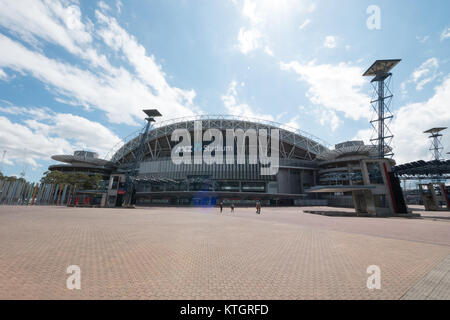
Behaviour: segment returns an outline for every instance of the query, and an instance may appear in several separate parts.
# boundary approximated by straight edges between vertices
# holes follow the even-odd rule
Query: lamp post
[[[143,134],[141,134],[134,162],[131,166],[126,172],[126,191],[125,198],[123,202],[122,206],[127,208],[134,207],[136,200],[136,189],[135,180],[138,173],[138,166],[143,158],[145,138],[146,138],[152,122],[156,122],[154,118],[162,116],[160,112],[156,109],[146,109],[142,111],[147,115],[146,119],[147,123]]]

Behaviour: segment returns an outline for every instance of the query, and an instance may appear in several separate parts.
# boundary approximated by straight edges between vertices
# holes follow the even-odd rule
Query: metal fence
[[[0,205],[67,205],[70,200],[72,192],[72,186],[66,185],[62,185],[31,183],[19,180],[9,181],[5,179],[0,180]]]

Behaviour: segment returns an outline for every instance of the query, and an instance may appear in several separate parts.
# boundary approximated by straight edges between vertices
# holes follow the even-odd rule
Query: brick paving
[[[0,299],[396,299],[412,297],[449,299],[449,275],[444,273],[450,254],[450,222],[444,220],[381,218],[331,217],[307,214],[298,208],[263,208],[261,215],[256,215],[253,208],[237,208],[232,215],[227,207],[221,215],[216,208],[177,208],[99,209],[45,207],[15,207],[1,206],[0,211]],[[77,264],[81,269],[81,290],[67,290],[66,285],[66,267]],[[369,265],[378,265],[381,269],[381,290],[369,290],[366,286],[367,276],[366,270]],[[432,290],[422,283],[431,284]]]
[[[440,263],[434,268],[424,277],[417,282],[413,287],[409,289],[401,299],[408,300],[420,300],[424,299],[431,300],[441,299],[450,300],[450,255]]]

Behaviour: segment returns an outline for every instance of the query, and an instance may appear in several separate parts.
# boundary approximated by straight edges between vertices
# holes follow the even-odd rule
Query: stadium
[[[260,200],[267,204],[277,205],[286,204],[292,205],[308,197],[304,191],[317,183],[317,156],[327,150],[326,144],[318,138],[306,133],[275,122],[234,116],[208,116],[204,115],[187,118],[181,118],[155,123],[144,138],[141,160],[138,165],[136,203],[140,205],[157,204],[186,205],[214,205],[219,200],[225,203],[232,201],[237,204],[254,203],[255,200]],[[243,132],[278,129],[279,135],[279,161],[277,174],[271,175],[260,174],[264,166],[260,163],[250,163],[249,158],[252,144],[248,138],[245,144],[245,163],[239,163],[236,156],[233,163],[214,164],[174,164],[172,156],[178,141],[172,141],[172,133],[178,129],[186,129],[194,142],[194,124],[199,122],[204,132],[213,129],[220,131],[225,136],[230,130]],[[110,162],[116,165],[116,169],[112,176],[108,199],[108,206],[120,205],[125,186],[125,174],[134,163],[139,152],[138,148],[141,143],[142,133],[130,138],[125,144],[115,149]],[[208,146],[209,142],[203,141],[201,147],[204,151]],[[234,154],[238,153],[237,145],[233,145]],[[224,149],[219,151],[225,156],[227,151]],[[315,199],[315,195],[309,197]]]
[[[194,205],[213,206],[221,202],[225,205],[253,206],[257,200],[266,206],[323,206],[354,207],[358,214],[384,215],[407,212],[394,160],[379,157],[379,145],[366,145],[361,141],[345,141],[332,147],[318,138],[307,133],[276,122],[236,116],[212,115],[203,115],[156,122],[150,113],[161,114],[156,110],[144,110],[148,115],[146,127],[131,135],[120,145],[113,147],[107,159],[99,159],[96,153],[77,150],[74,155],[56,155],[52,159],[66,163],[49,166],[49,171],[80,172],[91,174],[100,174],[103,178],[103,190],[76,190],[75,201],[105,207],[154,206],[189,206]],[[385,145],[384,152],[389,153],[392,149]]]

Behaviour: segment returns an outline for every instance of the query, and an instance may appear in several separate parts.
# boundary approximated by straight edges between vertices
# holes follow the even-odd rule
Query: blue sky
[[[115,145],[143,125],[142,107],[157,107],[167,119],[198,114],[232,114],[271,120],[305,131],[331,144],[353,139],[371,139],[370,79],[360,76],[376,59],[402,58],[402,62],[394,69],[392,110],[395,116],[391,126],[395,158],[399,162],[430,158],[429,143],[423,131],[432,126],[450,126],[450,23],[449,19],[450,1],[360,1],[267,0],[179,1],[88,1],[50,0],[18,1],[0,0],[0,152],[7,151],[2,171],[8,175],[19,175],[25,165],[27,179],[38,181],[52,160],[49,155],[71,153],[77,149],[95,150],[103,157]],[[369,29],[366,22],[371,15],[366,9],[375,4],[380,10],[380,29]],[[442,138],[446,153],[450,151],[449,132]]]

